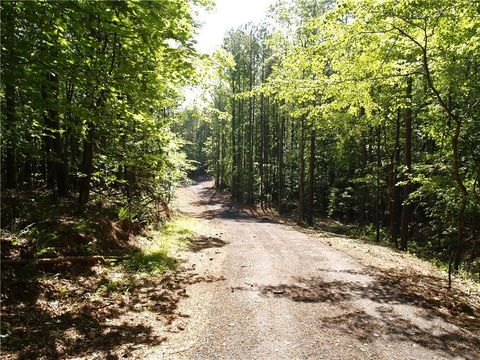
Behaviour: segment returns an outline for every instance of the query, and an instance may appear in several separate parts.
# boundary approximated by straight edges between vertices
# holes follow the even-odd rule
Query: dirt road
[[[461,321],[450,314],[432,294],[414,287],[426,280],[420,277],[403,280],[378,268],[372,270],[353,257],[330,246],[331,239],[315,239],[286,225],[277,223],[264,217],[250,216],[228,203],[212,199],[213,192],[205,181],[182,191],[179,201],[181,211],[206,219],[214,228],[213,236],[202,241],[187,265],[203,279],[187,288],[188,298],[180,305],[186,321],[179,327],[183,330],[173,336],[160,348],[147,355],[151,358],[184,359],[409,359],[478,358],[479,340],[472,330],[467,330],[462,321],[478,321],[478,314],[465,314]]]

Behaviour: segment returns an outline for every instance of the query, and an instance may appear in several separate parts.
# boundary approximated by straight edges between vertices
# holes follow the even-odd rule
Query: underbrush
[[[118,218],[114,208],[91,209],[80,218],[68,217],[58,209],[54,220],[47,226],[37,222],[20,230],[10,228],[2,233],[2,241],[1,324],[2,350],[7,358],[61,358],[74,355],[107,358],[114,353],[124,356],[130,352],[132,346],[154,345],[163,342],[162,330],[178,317],[177,310],[178,303],[185,293],[181,275],[177,270],[181,262],[178,257],[178,252],[187,247],[199,227],[196,219],[183,216],[174,216],[169,220],[154,223],[141,227]],[[17,261],[24,259],[83,255],[105,255],[103,262],[64,262],[48,265],[25,264]],[[9,245],[8,252],[4,252],[4,243]],[[118,258],[108,258],[113,254],[120,254]]]
[[[140,200],[128,203],[125,197],[117,195],[93,194],[89,205],[82,212],[78,211],[76,197],[70,196],[59,199],[54,197],[52,192],[43,190],[33,191],[7,191],[2,194],[1,228],[0,232],[1,250],[1,259],[6,260],[44,258],[53,258],[65,256],[79,256],[100,255],[104,256],[129,254],[138,250],[137,237],[145,234],[148,229],[153,226],[159,226],[166,221],[170,215],[168,207],[164,206],[160,207],[153,203]]]

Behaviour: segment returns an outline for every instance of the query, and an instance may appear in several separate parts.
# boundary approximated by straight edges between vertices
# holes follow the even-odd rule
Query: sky
[[[202,25],[197,36],[197,50],[203,53],[210,54],[220,45],[226,32],[231,28],[235,28],[250,21],[255,22],[259,22],[264,16],[268,8],[275,0],[216,0],[216,5],[214,9],[209,11],[200,10],[199,19]]]
[[[256,23],[260,22],[266,14],[268,7],[276,0],[216,0],[216,5],[213,9],[208,11],[200,9],[198,20],[202,24],[195,38],[197,42],[196,47],[199,52],[205,54],[212,54],[216,48],[222,45],[223,39],[226,32],[232,28],[236,28],[250,21]],[[196,102],[200,101],[200,97],[201,89],[194,86],[188,86],[183,90],[185,98],[182,108],[191,106]]]

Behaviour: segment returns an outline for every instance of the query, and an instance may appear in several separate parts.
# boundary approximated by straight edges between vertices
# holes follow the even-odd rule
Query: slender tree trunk
[[[368,216],[367,211],[368,188],[364,183],[361,187],[361,197],[359,209],[360,215],[359,223],[361,226],[365,224]],[[367,145],[367,141],[366,136],[364,132],[362,132],[360,140],[361,163],[362,173],[364,177],[367,172],[368,156]],[[359,113],[359,118],[362,118],[365,114],[365,110],[362,106]]]
[[[458,271],[463,254],[465,245],[464,242],[464,233],[465,212],[468,199],[468,195],[466,187],[463,182],[460,172],[459,156],[458,151],[460,133],[462,124],[460,119],[456,119],[454,134],[452,137],[452,160],[453,176],[457,184],[458,190],[459,188],[461,198],[457,221],[457,244],[453,261],[453,269]]]
[[[220,149],[220,179],[219,186],[222,190],[225,186],[225,161],[226,143],[225,138],[224,127],[222,127],[220,137],[221,146]]]
[[[232,131],[231,135],[232,147],[232,166],[231,193],[234,201],[238,201],[238,184],[237,180],[238,180],[237,147],[236,136],[237,138],[237,131],[236,108],[236,104],[235,99],[232,95]],[[233,95],[235,95],[236,85],[235,80],[232,80],[232,89]]]
[[[399,247],[398,240],[399,230],[400,198],[400,194],[398,186],[396,185],[398,181],[398,167],[400,163],[400,109],[397,115],[396,123],[395,144],[392,165],[391,179],[390,204],[390,231],[391,237],[393,242],[397,248]]]
[[[215,179],[215,189],[219,189],[220,185],[220,177],[221,171],[220,173],[221,163],[221,150],[222,146],[221,129],[219,125],[218,129],[217,138],[218,143],[217,144],[216,158],[215,171],[216,174]]]
[[[23,182],[25,183],[25,187],[28,189],[31,189],[32,187],[32,161],[30,157],[28,157],[25,162],[23,168]]]
[[[471,266],[475,259],[475,252],[480,233],[479,229],[480,211],[479,205],[480,201],[480,196],[478,193],[477,188],[480,182],[480,164],[477,164],[477,168],[476,175],[472,189],[473,195],[473,199],[474,203],[472,209],[473,207],[473,215],[471,221],[472,245],[470,249],[469,260],[467,271],[471,273]]]
[[[249,128],[248,133],[248,193],[247,198],[248,203],[253,204],[254,200],[254,105],[255,99],[252,95],[249,99],[248,114],[248,124]],[[253,50],[253,32],[250,35],[249,63],[249,90],[251,91],[253,87],[254,76],[253,65],[254,67]]]
[[[293,194],[295,192],[295,188],[297,184],[296,180],[298,177],[298,165],[296,160],[293,154],[289,158],[290,165],[289,170],[290,170],[289,183],[289,194]],[[289,138],[290,144],[290,149],[293,151],[297,146],[298,126],[296,126],[298,120],[290,119],[289,124],[290,122],[290,134]],[[293,196],[290,196],[289,199],[293,199]],[[298,199],[298,193],[297,196]]]
[[[269,142],[269,129],[270,107],[270,99],[267,95],[266,102],[265,110],[264,133],[264,179],[265,183],[264,187],[265,191],[265,201],[268,205],[269,201],[269,196],[271,193],[270,189],[269,158],[269,151],[270,147]]]
[[[405,155],[406,177],[406,184],[404,187],[404,192],[403,201],[404,201],[402,213],[401,240],[400,246],[403,251],[407,250],[409,235],[409,226],[412,215],[412,207],[408,200],[411,191],[410,178],[412,170],[412,79],[410,76],[407,80],[407,88],[406,92],[407,104],[405,111]]]
[[[298,214],[297,222],[302,225],[305,217],[304,211],[305,209],[305,186],[304,182],[305,174],[305,160],[304,156],[305,148],[305,120],[302,115],[301,124],[301,131],[299,153],[299,185],[298,200],[298,204],[297,208]]]
[[[377,160],[376,183],[376,188],[375,211],[375,215],[376,237],[376,241],[379,242],[380,240],[381,218],[380,210],[381,188],[380,178],[381,172],[381,134],[380,127],[378,124],[376,131],[377,142],[376,146],[377,156]]]
[[[253,133],[254,119],[254,115],[253,100],[251,97],[249,100],[249,124],[248,139],[249,137],[248,146],[248,203],[253,204],[254,200],[254,155],[253,157],[254,151]]]
[[[55,189],[55,170],[53,156],[53,149],[52,138],[47,133],[44,137],[45,160],[46,178],[46,185],[47,189],[54,191]]]
[[[9,129],[13,130],[6,144],[5,168],[6,174],[6,188],[13,189],[17,187],[17,176],[16,153],[16,148],[15,144],[13,140],[13,136],[14,130],[16,126],[16,116],[15,93],[15,86],[12,84],[8,84],[5,89],[6,97],[6,123]]]
[[[56,182],[59,196],[64,196],[67,192],[67,179],[66,162],[63,139],[62,139],[58,109],[59,81],[58,74],[49,71],[46,75],[46,80],[43,89],[43,97],[45,104],[45,123],[48,129],[45,140],[48,160],[47,161],[47,182],[49,188],[54,189],[54,183],[56,179]]]
[[[20,66],[16,62],[15,45],[15,1],[3,9],[4,13],[2,17],[5,21],[6,25],[5,42],[3,45],[7,47],[5,59],[5,64],[6,72],[3,76],[2,80],[5,84],[6,126],[8,130],[8,138],[5,144],[5,160],[6,182],[6,187],[12,189],[17,187],[16,140],[16,125],[17,121],[16,106],[16,67]]]
[[[245,149],[244,140],[244,109],[243,105],[245,101],[241,99],[237,102],[239,103],[238,120],[238,133],[239,137],[238,142],[238,198],[237,202],[243,203],[244,199],[244,189],[245,191],[244,182],[244,160],[245,158],[244,153]]]
[[[284,165],[285,167],[284,160],[284,148],[285,126],[285,115],[280,113],[280,129],[279,140],[278,153],[279,161],[278,159],[279,166],[279,170],[278,193],[278,213],[282,213],[283,209],[283,205],[285,188],[285,172]]]
[[[310,149],[309,172],[309,182],[308,197],[307,220],[307,224],[313,225],[314,200],[315,188],[315,151],[316,135],[315,130],[316,129],[312,128],[310,136]]]
[[[265,190],[264,183],[265,185],[264,170],[264,165],[265,157],[264,155],[265,151],[264,132],[265,124],[264,101],[264,97],[263,92],[260,96],[260,162],[259,166],[260,170],[260,203],[263,208],[264,202]]]
[[[94,143],[94,128],[93,124],[89,124],[85,140],[83,146],[83,160],[81,166],[81,170],[82,176],[79,182],[79,209],[83,210],[88,202],[89,198],[91,181],[91,176],[93,172],[93,165]]]

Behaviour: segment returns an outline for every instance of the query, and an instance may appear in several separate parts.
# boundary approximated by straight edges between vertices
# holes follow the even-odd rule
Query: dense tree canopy
[[[3,158],[2,183],[5,188],[38,188],[44,185],[58,196],[64,196],[74,189],[78,189],[78,204],[81,209],[86,206],[93,186],[95,191],[110,191],[122,189],[129,202],[138,195],[164,201],[171,195],[172,187],[184,173],[185,162],[178,151],[178,139],[169,127],[180,98],[180,89],[192,79],[196,55],[192,40],[195,28],[192,12],[193,1],[174,0],[148,1],[93,2],[89,1],[58,2],[50,1],[2,1],[2,109]]]

